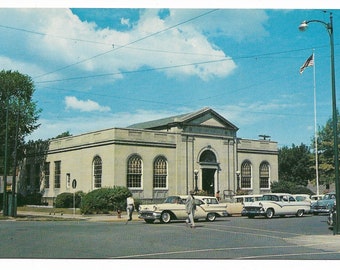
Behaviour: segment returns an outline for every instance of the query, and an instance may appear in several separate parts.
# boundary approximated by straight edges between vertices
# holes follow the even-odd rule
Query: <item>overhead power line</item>
[[[117,47],[113,46],[113,48],[107,51],[93,56],[80,61],[74,62],[76,63],[70,64],[65,66],[49,72],[43,74],[35,77],[35,79],[38,78],[55,73],[56,72],[66,69],[71,67],[88,61],[93,59],[107,54],[124,48],[141,41],[157,35],[165,32],[192,21],[212,13],[217,11],[219,9],[214,9],[191,18],[179,23],[156,32],[150,34],[133,41],[119,47]]]

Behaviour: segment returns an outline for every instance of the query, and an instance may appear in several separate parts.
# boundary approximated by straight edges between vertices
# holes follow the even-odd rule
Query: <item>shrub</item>
[[[73,200],[75,199],[75,207],[78,208],[80,207],[81,201],[84,194],[82,191],[79,191],[74,194],[74,193],[67,192],[59,194],[56,198],[55,203],[55,207],[58,208],[73,208],[74,206]]]
[[[300,185],[296,185],[295,183],[287,181],[278,181],[280,182],[275,182],[271,184],[271,192],[276,193],[281,193],[300,194],[313,194],[313,192],[309,189],[305,187]]]
[[[132,195],[132,194],[127,187],[114,186],[113,188],[108,187],[94,190],[90,192],[85,195],[82,201],[81,207],[80,209],[82,214],[104,213],[108,213],[108,211],[113,211],[122,210],[126,208],[126,198]]]
[[[28,195],[24,196],[23,200],[25,205],[41,205],[42,203],[42,194],[40,193],[33,193],[29,194],[26,194]]]

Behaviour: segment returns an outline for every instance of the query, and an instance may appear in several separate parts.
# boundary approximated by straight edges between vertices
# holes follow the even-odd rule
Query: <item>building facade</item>
[[[160,199],[173,194],[187,194],[192,189],[204,190],[209,194],[215,194],[219,189],[222,196],[241,190],[246,191],[250,194],[257,194],[270,191],[271,182],[278,181],[278,154],[277,143],[267,140],[253,140],[241,139],[237,137],[238,128],[213,110],[209,108],[204,108],[196,112],[138,124],[125,128],[112,128],[69,137],[51,140],[44,161],[40,184],[40,188],[46,201],[50,203],[59,193],[81,191],[86,193],[102,187],[127,186],[137,199]],[[75,189],[71,186],[75,179],[77,184]],[[26,167],[37,167],[27,162]],[[27,175],[23,178],[30,179]]]

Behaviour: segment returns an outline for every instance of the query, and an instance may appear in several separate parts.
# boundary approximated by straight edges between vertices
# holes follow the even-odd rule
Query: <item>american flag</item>
[[[314,54],[312,54],[305,62],[300,68],[300,74],[302,74],[305,69],[310,66],[313,66],[314,64]]]

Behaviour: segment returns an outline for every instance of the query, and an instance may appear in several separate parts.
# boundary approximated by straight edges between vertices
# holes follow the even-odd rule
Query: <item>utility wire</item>
[[[149,38],[165,32],[192,21],[212,13],[217,11],[219,9],[214,9],[194,17],[161,30],[140,38],[131,42],[116,48],[115,48],[113,43],[113,48],[105,52],[98,54],[86,59],[65,66],[53,71],[51,71],[35,77],[35,79],[38,78],[57,72],[71,67],[88,61],[93,59],[107,54],[129,46],[136,43]]]

